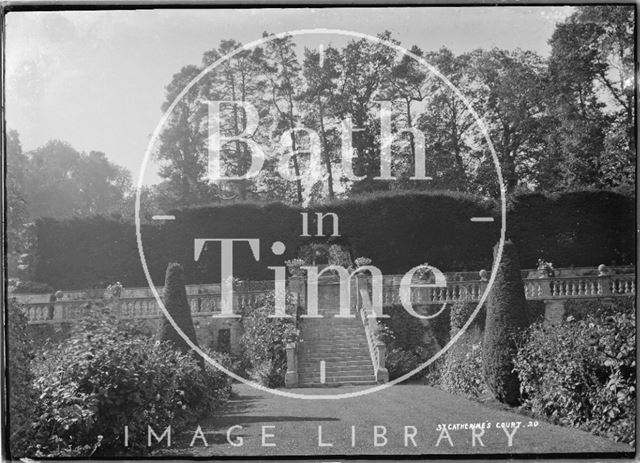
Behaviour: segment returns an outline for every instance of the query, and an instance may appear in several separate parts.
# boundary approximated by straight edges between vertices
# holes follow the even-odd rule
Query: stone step
[[[325,364],[327,367],[331,365],[338,364],[348,366],[371,365],[371,356],[362,357],[362,358],[353,359],[352,357],[347,359],[341,358],[337,360],[329,362],[330,361],[325,360]],[[319,365],[319,361],[312,361],[308,359],[302,359],[299,363],[300,366],[307,365]]]
[[[373,368],[352,369],[333,370],[325,371],[325,378],[340,378],[344,376],[369,376],[374,374]],[[320,373],[317,369],[309,370],[302,370],[302,369],[298,371],[299,376],[304,378],[315,377],[320,377]]]
[[[336,388],[344,386],[366,386],[378,384],[374,381],[364,380],[366,381],[353,381],[345,383],[328,383],[322,384],[318,382],[311,382],[299,383],[297,387],[306,388]]]
[[[301,347],[300,351],[301,351],[303,355],[310,353],[331,353],[348,356],[351,354],[368,354],[369,350],[361,347],[355,348],[340,347],[328,346],[323,347],[321,346],[311,346],[308,345]]]
[[[355,365],[346,365],[336,366],[332,368],[325,367],[325,372],[327,375],[331,374],[335,375],[356,372],[360,375],[360,372],[364,372],[364,374],[371,374],[374,370],[371,361],[369,364]],[[306,374],[315,374],[319,375],[320,371],[319,363],[317,364],[298,365],[298,372],[303,372]]]
[[[351,328],[341,327],[331,327],[319,328],[315,329],[307,328],[301,330],[301,334],[305,334],[310,337],[328,337],[335,336],[335,337],[348,334],[360,334],[365,337],[365,331],[363,327],[355,327]]]
[[[347,376],[329,377],[325,378],[325,384],[343,384],[366,383],[375,383],[375,376],[373,373],[369,375]],[[306,377],[299,381],[299,384],[309,384],[309,383],[321,385],[320,378],[318,375],[313,377]]]
[[[301,339],[307,342],[323,342],[328,343],[339,342],[353,344],[357,341],[366,340],[366,336],[364,332],[356,332],[349,334],[346,333],[342,334],[327,333],[323,333],[317,336],[305,336],[304,331],[301,335]]]
[[[308,359],[311,360],[324,360],[325,362],[334,361],[364,360],[372,358],[369,352],[362,351],[356,352],[351,352],[347,354],[334,352],[321,352],[306,350],[301,352],[301,355],[298,360],[301,362]]]
[[[321,361],[325,361],[325,365],[332,364],[337,364],[339,363],[345,365],[355,366],[366,363],[370,365],[372,362],[370,356],[363,356],[346,358],[342,357],[319,356],[317,357],[306,357],[302,359],[298,362],[299,367],[314,366],[319,366]],[[357,362],[355,363],[347,363],[349,362]]]
[[[364,342],[367,342],[365,338],[353,337],[348,340],[342,339],[337,339],[333,340],[329,339],[308,339],[302,338],[302,344],[312,345],[327,346],[331,346],[352,347],[360,345]]]

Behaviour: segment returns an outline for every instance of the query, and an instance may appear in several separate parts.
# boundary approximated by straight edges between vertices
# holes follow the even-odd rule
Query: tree
[[[559,127],[553,138],[555,149],[561,151],[563,184],[565,188],[579,186],[606,188],[634,184],[635,168],[635,109],[633,93],[634,53],[634,9],[632,5],[624,6],[607,5],[578,7],[575,13],[562,23],[558,24],[550,41],[552,50],[549,62],[551,95],[550,106]]]
[[[225,59],[214,69],[204,77],[200,83],[202,98],[208,101],[219,100],[239,103],[221,106],[221,130],[228,136],[239,135],[247,126],[247,115],[245,110],[241,108],[242,104],[249,103],[257,109],[261,120],[268,115],[267,102],[265,94],[266,84],[263,69],[265,59],[262,47],[256,47],[251,50],[241,50],[231,57]],[[239,140],[221,146],[223,164],[227,174],[241,176],[247,172],[251,163],[251,155],[247,143]],[[219,47],[205,52],[201,65],[205,67],[241,48],[242,44],[234,40],[221,40]],[[243,200],[247,199],[256,192],[255,183],[248,178],[220,184],[220,187]],[[263,142],[268,140],[263,123],[250,136]]]
[[[333,130],[327,128],[327,122],[331,120],[335,123],[335,115],[332,109],[332,103],[336,98],[335,93],[339,76],[339,64],[340,54],[338,50],[330,46],[322,52],[323,54],[321,59],[320,51],[305,49],[305,56],[303,64],[303,72],[307,87],[302,96],[306,104],[305,110],[306,114],[305,122],[309,123],[309,127],[320,131],[320,137],[323,161],[327,172],[327,179],[328,197],[331,201],[335,196],[333,169],[335,154],[339,149],[339,138]]]
[[[161,166],[159,174],[162,178],[166,179],[168,187],[174,192],[175,202],[174,207],[200,204],[217,201],[220,197],[218,187],[209,183],[206,177],[207,167],[207,159],[206,130],[201,126],[207,115],[207,107],[201,98],[199,86],[195,86],[183,96],[170,115],[159,137],[159,142],[155,155]],[[196,66],[186,66],[173,76],[171,83],[167,87],[166,99],[161,109],[165,112],[177,96],[200,72],[200,68]]]
[[[51,140],[47,144],[28,153],[28,164],[25,179],[25,199],[29,218],[46,217],[62,218],[77,215],[106,215],[120,210],[131,190],[130,174],[127,170],[109,161],[104,153],[96,151],[81,154],[65,141]]]
[[[418,126],[426,136],[428,171],[433,178],[429,186],[436,189],[467,191],[472,188],[468,181],[473,178],[473,172],[466,172],[472,169],[470,160],[472,148],[470,144],[476,123],[465,103],[458,95],[436,76],[430,76],[426,83],[426,105],[418,120]],[[424,58],[444,76],[474,105],[480,101],[480,92],[473,84],[473,77],[471,71],[471,55],[467,54],[456,56],[448,49],[444,48],[428,54]]]
[[[520,50],[508,51],[495,48],[489,51],[477,50],[471,54],[472,72],[475,83],[480,86],[480,99],[477,110],[487,125],[492,142],[497,153],[505,185],[508,192],[513,192],[519,185],[530,188],[536,185],[538,161],[543,155],[545,149],[544,136],[547,119],[543,97],[546,67],[542,58],[533,52]],[[478,186],[487,193],[497,195],[497,179],[491,157],[482,136],[478,134],[475,141],[481,149],[475,153],[478,165],[476,180]]]
[[[526,308],[526,302],[517,251],[514,244],[510,241],[505,241],[502,257],[488,302],[483,347],[483,369],[486,383],[497,400],[513,406],[518,404],[520,399],[518,374],[513,372],[513,364],[517,351],[516,340],[528,323]],[[497,245],[494,249],[494,258],[496,257]]]
[[[382,84],[382,99],[392,102],[392,107],[396,106],[398,110],[393,125],[409,130],[415,128],[413,104],[422,102],[427,96],[423,89],[427,75],[427,69],[420,63],[410,56],[403,54],[393,65],[388,76]],[[420,186],[424,182],[412,182],[407,179],[413,175],[415,162],[416,148],[414,132],[405,132],[408,139],[408,150],[404,150],[396,144],[391,146],[392,155],[399,172],[398,179],[395,185],[408,183],[410,187]],[[410,51],[417,56],[423,56],[423,51],[414,45]]]
[[[296,202],[303,204],[303,188],[301,174],[302,164],[299,155],[299,149],[301,145],[301,141],[296,129],[300,118],[298,102],[301,98],[303,80],[301,75],[302,69],[295,53],[295,46],[290,35],[269,40],[266,45],[264,66],[265,74],[268,78],[272,105],[277,111],[276,125],[274,135],[279,136],[289,130],[290,146],[290,159],[293,166],[296,190]],[[266,31],[263,36],[268,37]]]
[[[364,176],[360,179],[347,179],[352,185],[352,192],[388,189],[388,182],[373,179],[380,174],[380,144],[379,136],[380,128],[379,119],[373,111],[380,109],[376,101],[381,94],[383,82],[387,82],[396,58],[396,52],[387,45],[365,39],[350,41],[341,52],[340,76],[335,104],[337,117],[341,120],[351,118],[354,131],[353,136],[353,146],[356,157],[354,161],[354,172],[356,176]],[[391,33],[386,31],[378,36],[380,40],[398,44],[391,37]]]
[[[182,266],[177,263],[170,263],[166,271],[163,302],[172,319],[191,342],[197,346],[197,341],[190,308],[186,293],[184,272]],[[166,341],[171,343],[179,350],[183,353],[191,352],[191,348],[183,338],[174,328],[165,316],[163,317],[157,337],[161,341]],[[197,358],[201,367],[204,368],[204,362],[202,357],[198,355]]]
[[[6,161],[7,165],[6,178],[6,195],[7,243],[9,251],[14,252],[22,252],[24,247],[23,239],[24,225],[27,221],[29,216],[27,208],[26,197],[26,189],[27,185],[26,180],[28,164],[28,159],[23,152],[18,132],[11,130],[7,132],[6,145]]]

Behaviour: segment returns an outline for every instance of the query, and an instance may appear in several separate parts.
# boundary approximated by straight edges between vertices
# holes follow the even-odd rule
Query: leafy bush
[[[27,318],[19,304],[12,302],[8,308],[8,323],[7,327],[8,341],[7,359],[9,372],[8,376],[9,424],[9,436],[10,452],[14,458],[24,455],[31,442],[33,434],[31,426],[35,416],[35,404],[37,396],[32,384],[34,376],[29,367],[32,357],[32,343],[27,331]]]
[[[609,315],[621,312],[631,313],[635,312],[635,296],[615,298],[615,304],[603,304],[603,300],[595,299],[586,300],[582,299],[570,299],[565,302],[565,317],[571,316],[576,320],[582,320],[589,316],[600,315]]]
[[[482,333],[478,327],[473,327],[466,331],[451,347],[446,353],[444,361],[440,368],[440,375],[439,384],[441,388],[451,393],[465,396],[469,398],[480,398],[486,391],[486,387],[482,373]]]
[[[425,362],[439,350],[440,346],[432,332],[431,325],[427,324],[409,314],[401,305],[392,305],[384,308],[384,313],[391,317],[381,319],[378,335],[387,347],[387,355],[385,364],[391,380],[398,378],[410,372]],[[412,378],[423,376],[428,372],[424,370]]]
[[[387,355],[385,364],[391,380],[398,378],[412,371],[424,363],[431,356],[425,348],[419,346],[413,351],[411,351],[396,347],[395,348],[391,348]],[[423,370],[411,378],[415,379],[423,376],[427,373]]]
[[[467,321],[477,306],[477,302],[457,301],[450,307],[450,335],[452,336],[456,334]],[[469,327],[478,327],[481,332],[484,330],[486,315],[486,304],[483,305],[472,323]]]
[[[34,368],[38,375],[35,384],[38,395],[34,445],[30,450],[32,456],[113,456],[125,451],[122,439],[125,425],[129,427],[129,435],[146,435],[147,425],[163,430],[169,423],[175,428],[209,413],[230,396],[230,386],[227,377],[209,365],[202,371],[192,353],[182,354],[169,344],[156,342],[149,338],[136,336],[119,326],[115,317],[110,314],[108,309],[96,309],[75,326],[70,338],[57,348],[43,354]],[[142,439],[131,439],[126,454],[145,452]]]
[[[286,343],[297,340],[298,332],[293,318],[272,318],[268,316],[275,314],[275,299],[274,292],[269,292],[256,307],[245,307],[242,321],[244,331],[240,341],[244,358],[249,367],[249,374],[256,381],[268,387],[279,387],[283,385],[286,372]],[[297,314],[295,308],[288,300],[286,309],[286,313],[292,315]]]
[[[509,405],[518,405],[520,395],[518,377],[513,371],[513,360],[517,352],[516,342],[522,330],[527,327],[528,321],[525,296],[517,252],[513,243],[507,240],[504,244],[502,257],[490,295],[487,310],[483,347],[482,367],[486,383],[496,399]],[[494,254],[498,248],[494,248]]]
[[[25,280],[15,279],[9,279],[9,288],[12,292],[17,294],[21,293],[28,294],[44,294],[53,293],[54,289],[49,285],[45,283],[42,283]]]
[[[561,423],[580,427],[623,442],[634,443],[635,427],[636,394],[635,373],[636,368],[635,351],[636,333],[634,311],[606,315],[606,312],[587,316],[582,320],[575,320],[571,315],[561,325],[544,327],[540,322],[532,325],[518,354],[514,366],[520,380],[525,406],[535,414]]]

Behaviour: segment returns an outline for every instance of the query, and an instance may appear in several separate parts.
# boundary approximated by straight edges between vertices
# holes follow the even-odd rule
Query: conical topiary
[[[497,400],[512,406],[520,403],[520,390],[518,376],[513,371],[513,361],[517,353],[516,340],[528,323],[524,290],[516,247],[511,241],[506,241],[494,284],[490,293],[487,308],[483,349],[483,371],[487,385]],[[497,250],[497,244],[494,248],[494,260]]]
[[[192,343],[198,345],[190,309],[188,302],[186,293],[184,272],[182,266],[177,263],[170,263],[167,268],[165,279],[164,295],[163,299],[165,307],[177,325]],[[169,341],[178,349],[184,353],[190,352],[191,348],[183,338],[173,327],[167,318],[163,317],[158,334],[159,341]],[[197,357],[200,365],[203,366],[203,358],[194,352],[193,354]]]

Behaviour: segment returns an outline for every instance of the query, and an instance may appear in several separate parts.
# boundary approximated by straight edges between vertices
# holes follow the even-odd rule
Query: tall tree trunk
[[[299,178],[300,172],[299,165],[296,152],[297,148],[295,133],[294,128],[293,103],[291,94],[288,95],[289,105],[289,121],[291,130],[290,134],[292,145],[292,158],[294,166],[294,171],[297,178],[296,183],[297,201],[300,205],[303,203],[302,188],[301,180]]]
[[[322,153],[325,164],[328,174],[328,194],[330,200],[334,199],[333,179],[331,159],[330,158],[330,154],[327,149],[326,134],[324,124],[324,110],[322,102],[319,93],[317,98],[318,102],[321,134],[322,149]]]

